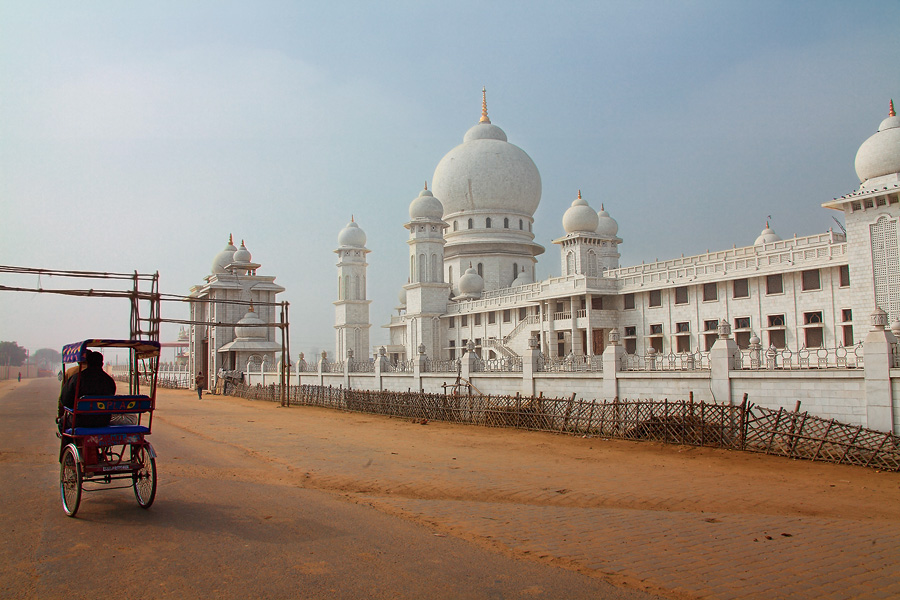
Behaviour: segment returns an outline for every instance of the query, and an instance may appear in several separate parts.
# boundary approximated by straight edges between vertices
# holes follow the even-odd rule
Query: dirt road
[[[210,396],[201,401],[188,391],[162,392],[153,433],[161,475],[157,504],[144,513],[126,490],[87,496],[76,521],[65,518],[57,505],[56,472],[45,456],[55,450],[56,439],[38,441],[34,454],[11,420],[20,419],[22,398],[0,389],[0,490],[22,477],[37,488],[28,503],[3,500],[0,517],[17,524],[11,543],[28,551],[15,572],[31,564],[33,587],[22,589],[23,597],[38,597],[68,558],[96,553],[69,549],[58,539],[84,534],[101,543],[102,564],[132,564],[141,557],[128,532],[152,536],[161,561],[138,560],[155,587],[147,597],[175,597],[177,590],[229,598],[237,585],[252,597],[267,587],[246,588],[248,579],[285,585],[271,590],[301,589],[308,598],[313,591],[334,589],[330,597],[610,597],[614,590],[590,587],[610,581],[624,594],[649,592],[671,598],[893,598],[900,595],[900,474],[733,452],[406,421]],[[4,541],[0,591],[8,591],[14,553]],[[554,585],[549,580],[562,575],[574,578]],[[40,426],[33,416],[28,429]]]

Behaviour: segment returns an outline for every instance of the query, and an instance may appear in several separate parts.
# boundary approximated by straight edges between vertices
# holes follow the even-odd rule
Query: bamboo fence
[[[505,427],[559,433],[743,450],[810,460],[856,465],[891,471],[900,471],[900,436],[812,416],[805,412],[769,409],[748,402],[746,396],[740,406],[680,400],[624,400],[600,401],[577,399],[574,394],[567,398],[508,396],[432,394],[422,392],[376,391],[302,385],[288,387],[288,403],[426,421],[430,420],[495,427]],[[281,401],[279,386],[249,386],[238,384],[228,391],[232,395],[258,400]]]

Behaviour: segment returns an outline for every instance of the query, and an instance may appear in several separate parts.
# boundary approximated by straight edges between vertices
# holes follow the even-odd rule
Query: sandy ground
[[[752,453],[429,422],[425,423],[309,407],[283,408],[273,403],[207,395],[200,402],[193,391],[161,390],[154,418],[187,438],[205,439],[247,455],[266,467],[237,470],[178,455],[159,445],[161,478],[177,478],[186,474],[325,491],[432,528],[436,535],[453,536],[516,559],[544,562],[603,579],[620,586],[652,592],[669,598],[900,598],[900,474],[857,467],[800,461]],[[6,387],[16,382],[0,382],[0,396]]]
[[[412,421],[308,407],[283,408],[273,403],[205,395],[202,402],[188,391],[165,391],[160,394],[158,417],[198,435],[224,439],[261,459],[283,465],[283,483],[330,491],[513,556],[546,561],[624,585],[674,597],[781,597],[777,590],[790,591],[795,597],[900,597],[900,509],[900,474],[854,467],[794,460],[752,453],[429,422],[423,425]],[[800,570],[810,577],[799,581]]]

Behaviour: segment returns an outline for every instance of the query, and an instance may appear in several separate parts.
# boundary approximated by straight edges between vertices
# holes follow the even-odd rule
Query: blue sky
[[[479,118],[482,86],[487,86],[490,119],[533,158],[542,176],[543,194],[535,225],[536,240],[548,249],[539,262],[538,277],[559,274],[558,252],[550,241],[562,234],[561,216],[579,191],[596,210],[602,202],[619,223],[623,265],[751,244],[770,214],[773,228],[784,237],[823,232],[840,216],[819,205],[859,186],[852,164],[858,147],[887,115],[888,99],[900,99],[900,4],[893,2],[334,2],[30,2],[7,0],[0,7],[0,264],[59,269],[160,272],[162,292],[184,294],[201,281],[230,233],[246,242],[262,274],[275,275],[291,305],[292,351],[332,350],[336,235],[353,214],[368,236],[372,343],[386,342],[385,324],[405,280],[407,208],[441,159]],[[0,295],[0,337],[36,350],[88,337],[125,335],[128,310],[124,303],[6,292]],[[165,304],[164,317],[187,318],[186,308]],[[37,283],[2,275],[5,286]],[[173,339],[177,327],[166,327],[163,337]]]

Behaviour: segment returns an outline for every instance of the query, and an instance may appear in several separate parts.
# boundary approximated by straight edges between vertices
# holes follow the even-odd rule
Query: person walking
[[[205,379],[202,372],[198,372],[195,378],[196,389],[198,394],[198,399],[202,399],[202,393],[205,388]]]

